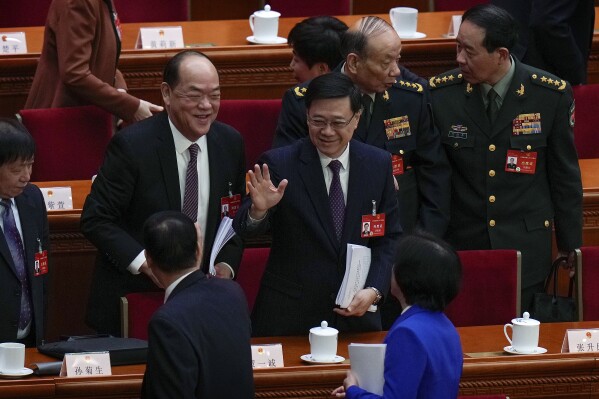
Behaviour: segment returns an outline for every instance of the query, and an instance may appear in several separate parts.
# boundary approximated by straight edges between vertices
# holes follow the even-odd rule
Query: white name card
[[[4,33],[0,32],[0,55],[7,54],[20,54],[27,53],[26,37],[24,32],[6,32]]]
[[[561,352],[564,353],[599,352],[599,329],[567,329],[562,345]]]
[[[73,204],[71,187],[48,187],[46,188],[40,188],[44,198],[47,210],[49,211],[62,210],[73,210]]]
[[[181,26],[176,26],[172,27],[162,27],[140,28],[135,48],[142,49],[161,49],[180,48],[184,48],[183,34]]]
[[[105,352],[70,353],[65,354],[61,368],[60,376],[75,377],[108,376],[112,375],[111,372],[111,366],[109,352],[105,350]]]
[[[282,344],[268,344],[264,345],[251,345],[252,359],[252,367],[257,369],[260,368],[277,368],[284,367],[283,355],[282,348]]]
[[[462,16],[460,15],[453,15],[451,19],[447,35],[447,37],[457,37],[461,23]]]

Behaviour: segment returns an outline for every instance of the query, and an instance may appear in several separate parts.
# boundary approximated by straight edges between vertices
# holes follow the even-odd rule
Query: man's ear
[[[165,105],[168,106],[170,105],[171,88],[170,87],[166,82],[162,82],[160,88],[163,100]]]
[[[506,62],[510,62],[510,53],[508,49],[504,47],[501,47],[495,50],[498,52],[500,61],[502,63]]]
[[[353,74],[357,73],[358,66],[361,61],[360,56],[355,53],[350,53],[346,58],[345,69]]]

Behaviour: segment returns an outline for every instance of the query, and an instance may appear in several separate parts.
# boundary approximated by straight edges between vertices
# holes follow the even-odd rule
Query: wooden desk
[[[599,398],[598,353],[560,354],[561,343],[567,328],[588,328],[599,327],[599,322],[541,324],[539,345],[547,348],[549,353],[542,355],[515,356],[504,353],[502,349],[507,343],[503,334],[503,326],[465,327],[459,329],[465,358],[460,388],[460,395],[476,395],[504,393],[513,398]],[[309,352],[308,336],[252,339],[254,344],[283,343],[285,368],[254,370],[256,398],[329,398],[330,392],[342,383],[349,361],[336,365],[309,365],[300,361],[299,356]],[[113,376],[89,378],[32,377],[20,380],[0,380],[0,398],[138,398],[145,365],[114,367]],[[340,335],[338,354],[348,358],[347,345],[352,342],[381,343],[386,333],[351,334]],[[53,360],[30,349],[27,353],[26,364]]]
[[[245,38],[251,34],[247,19],[238,20],[202,21],[167,23],[123,24],[123,49],[118,67],[124,74],[132,94],[155,103],[161,103],[159,88],[162,78],[161,74],[167,59],[180,50],[133,50],[139,26],[182,25],[186,46],[209,46],[198,48],[210,56],[219,71],[223,97],[229,99],[260,98],[281,98],[285,90],[295,84],[289,64],[291,60],[291,50],[285,45],[250,45]],[[457,66],[455,59],[455,40],[443,37],[447,32],[451,16],[457,12],[419,13],[418,30],[429,35],[423,40],[403,40],[402,64],[425,78]],[[34,76],[43,37],[43,27],[2,29],[2,31],[26,31],[29,54],[6,56],[0,56],[0,116],[11,116],[23,107]],[[589,82],[599,82],[599,35],[595,34],[589,66]],[[302,18],[281,18],[278,35],[287,37],[289,31]],[[346,23],[353,24],[361,15],[339,17]],[[382,18],[388,20],[388,14],[381,14]],[[596,30],[599,26],[599,18],[596,22]]]

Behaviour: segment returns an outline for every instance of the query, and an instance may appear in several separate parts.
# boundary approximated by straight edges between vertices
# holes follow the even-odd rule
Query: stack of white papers
[[[371,261],[371,249],[365,246],[347,243],[347,248],[346,271],[336,299],[336,304],[343,308],[347,308],[353,299],[357,292],[363,289],[368,275]]]
[[[352,343],[348,346],[350,358],[351,370],[355,375],[358,381],[358,385],[365,390],[381,396],[383,395],[384,379],[384,363],[386,348],[386,344],[358,344]]]
[[[232,219],[225,216],[221,221],[215,237],[215,239],[210,257],[209,272],[212,276],[216,274],[215,270],[214,265],[215,260],[218,254],[224,245],[236,234],[232,226]]]

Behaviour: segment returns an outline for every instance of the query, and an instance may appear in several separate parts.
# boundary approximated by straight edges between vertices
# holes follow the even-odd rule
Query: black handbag
[[[576,300],[573,294],[576,276],[575,274],[569,277],[569,281],[568,296],[558,296],[558,273],[561,263],[567,260],[567,257],[560,257],[555,260],[547,277],[545,284],[545,289],[543,293],[537,293],[534,295],[533,308],[533,314],[535,319],[541,322],[571,322],[578,321],[578,314]],[[549,288],[551,281],[553,286],[553,290],[549,292]]]

